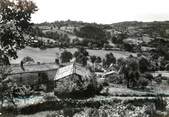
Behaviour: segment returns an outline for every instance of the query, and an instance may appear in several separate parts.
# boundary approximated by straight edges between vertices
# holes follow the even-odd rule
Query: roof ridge
[[[24,66],[37,66],[42,65],[53,64],[57,64],[55,62],[52,62],[48,63],[44,63],[36,64],[38,63],[32,64],[24,64]],[[20,64],[12,64],[9,66],[14,67],[20,67]]]

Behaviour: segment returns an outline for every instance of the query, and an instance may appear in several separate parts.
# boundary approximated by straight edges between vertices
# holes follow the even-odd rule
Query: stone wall
[[[23,84],[34,85],[38,84],[38,82],[41,78],[40,73],[46,73],[46,74],[48,78],[48,80],[53,81],[54,80],[54,76],[55,76],[57,70],[51,70],[47,71],[37,72],[33,72],[27,73],[29,72],[25,73],[13,74],[9,76],[12,80],[13,80],[18,84]]]

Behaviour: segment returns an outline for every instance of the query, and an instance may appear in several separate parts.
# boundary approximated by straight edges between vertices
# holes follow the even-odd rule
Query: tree
[[[115,64],[116,63],[116,59],[112,53],[108,53],[110,54],[106,54],[105,58],[106,56],[105,61],[105,63],[104,63],[106,67],[108,67],[112,64]]]
[[[131,83],[133,85],[130,87],[134,87],[134,86],[137,82],[138,78],[139,80],[140,73],[139,68],[139,64],[137,59],[133,57],[129,57],[127,60],[127,64],[126,69],[127,73],[125,73],[127,80],[128,86],[129,88]]]
[[[102,27],[95,25],[86,25],[82,27],[81,26],[80,30],[75,32],[76,35],[80,37],[82,37],[85,39],[83,40],[82,41],[83,46],[88,46],[89,43],[93,44],[91,45],[96,44],[97,46],[98,47],[103,47],[104,44],[109,42],[107,42],[107,37],[105,32],[102,28]]]
[[[62,63],[70,62],[70,60],[71,60],[73,56],[72,53],[65,50],[65,52],[64,50],[61,54],[61,58],[60,56],[61,60]]]
[[[0,89],[0,95],[2,100],[2,104],[5,98],[8,99],[8,103],[10,100],[15,106],[13,99],[13,86],[14,88],[13,82],[9,79],[8,78],[9,72],[10,74],[9,66],[5,66],[8,64],[10,64],[9,59],[11,58],[16,59],[17,57],[17,50],[19,50],[23,48],[28,44],[29,40],[24,38],[24,35],[29,35],[32,25],[31,20],[31,16],[36,10],[37,12],[37,7],[32,1],[22,0],[1,0],[0,3],[0,63]]]
[[[139,66],[140,72],[144,73],[145,72],[149,70],[150,64],[150,63],[147,58],[146,58],[142,56],[140,57],[139,58]]]
[[[126,78],[127,84],[128,89],[130,87],[134,87],[137,83],[138,79],[139,81],[140,74],[139,67],[139,63],[137,59],[133,57],[128,57],[125,63],[123,64],[122,65],[119,73],[123,73],[124,75],[125,80]]]
[[[97,57],[96,56],[90,56],[90,59],[93,65],[96,61],[97,59]]]
[[[43,29],[41,29],[37,26],[33,28],[32,27],[31,34],[33,37],[38,36],[40,37],[45,36],[42,30]]]
[[[126,59],[121,57],[122,58],[118,58],[116,62],[117,69],[119,70],[119,73],[126,64]]]
[[[35,62],[34,59],[28,56],[27,56],[23,58],[22,61],[24,64],[26,63],[30,64],[28,63],[34,63]]]
[[[69,47],[70,45],[70,39],[67,34],[62,34],[62,36],[61,34],[59,38],[60,46],[61,48],[65,47]]]
[[[118,36],[113,36],[111,40],[112,42],[113,43],[122,44],[124,39],[125,39],[129,36],[125,33],[121,33],[121,34],[116,35]]]
[[[97,57],[95,62],[97,63],[101,63],[102,61],[101,57],[97,56],[99,57]]]
[[[135,45],[127,43],[124,43],[123,46],[126,51],[133,52],[134,50]]]
[[[8,61],[10,57],[11,58],[16,59],[17,57],[17,50],[24,48],[27,43],[28,39],[27,41],[24,37],[24,34],[29,34],[32,24],[31,22],[30,24],[31,19],[31,15],[36,11],[37,11],[37,7],[32,1],[22,0],[12,0],[14,1],[8,0],[1,0],[0,3],[0,44],[1,42],[0,49],[0,59],[3,60]],[[3,62],[5,63],[7,62]],[[7,59],[4,59],[5,58]]]
[[[78,38],[74,38],[76,39],[73,39],[72,44],[73,45],[75,46],[80,44],[80,40]]]
[[[95,63],[97,59],[97,57],[95,56],[90,56],[90,61],[92,62],[94,71],[95,71]]]
[[[87,62],[89,54],[84,48],[79,48],[78,51],[77,50],[74,54],[75,59],[76,57],[76,62],[82,64],[84,66],[88,65],[87,64]]]

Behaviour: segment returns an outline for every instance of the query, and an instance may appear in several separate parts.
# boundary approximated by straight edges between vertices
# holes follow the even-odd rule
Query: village
[[[13,88],[10,93],[14,94],[13,95],[11,103],[7,101],[7,103],[5,97],[1,107],[7,108],[9,106],[13,106],[23,113],[30,113],[24,110],[32,107],[30,114],[32,114],[39,111],[39,109],[34,109],[36,105],[48,103],[64,103],[62,102],[64,99],[65,103],[71,103],[76,106],[84,105],[89,103],[88,107],[92,106],[92,103],[102,103],[99,101],[103,101],[106,105],[110,100],[113,104],[113,100],[125,100],[130,101],[134,100],[143,101],[143,105],[152,101],[156,105],[150,108],[159,108],[163,109],[166,108],[167,102],[164,101],[164,97],[166,97],[169,95],[168,88],[168,73],[164,70],[163,72],[158,71],[154,71],[154,69],[158,69],[159,66],[153,66],[151,62],[150,64],[144,55],[129,55],[124,58],[122,57],[117,59],[111,52],[106,55],[104,61],[99,57],[94,56],[90,56],[87,51],[83,48],[79,48],[72,56],[70,52],[64,50],[56,55],[59,57],[55,59],[53,63],[43,63],[37,62],[31,57],[27,56],[22,59],[19,64],[12,64],[6,67],[4,65],[4,69],[7,79],[3,82]],[[51,108],[55,108],[61,104],[55,105],[50,104]],[[145,114],[146,108],[144,107],[141,114]],[[72,100],[81,101],[78,103],[76,103]],[[136,115],[140,114],[139,110],[138,113],[131,113]],[[40,108],[48,109],[45,106]],[[151,72],[143,72],[148,70]],[[124,116],[132,116],[127,114]],[[146,67],[148,63],[150,66]],[[157,105],[161,103],[163,105]],[[148,110],[153,112],[154,110]],[[57,113],[53,113],[54,116]],[[158,100],[158,103],[155,101]],[[106,111],[110,111],[109,109]]]
[[[168,117],[169,115],[169,21],[154,21],[150,22],[132,21],[127,21],[109,24],[101,23],[66,20],[36,23],[31,20],[32,16],[39,10],[34,1],[20,0],[0,0],[0,117]]]

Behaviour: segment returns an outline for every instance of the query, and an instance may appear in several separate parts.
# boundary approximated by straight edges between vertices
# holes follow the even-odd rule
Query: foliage
[[[78,51],[77,50],[74,54],[75,59],[76,57],[76,62],[82,64],[84,66],[88,65],[87,64],[87,62],[89,54],[84,48],[79,48]]]
[[[147,58],[143,57],[140,57],[139,60],[139,68],[141,73],[143,73],[149,70],[150,64],[150,63]]]
[[[165,70],[169,71],[169,64],[166,64],[165,66]]]
[[[7,60],[10,58],[16,59],[17,57],[17,50],[20,49],[24,48],[27,42],[27,41],[24,37],[24,33],[29,34],[32,24],[30,23],[31,19],[31,14],[38,10],[37,9],[36,5],[31,1],[23,0],[16,0],[12,1],[8,0],[1,0],[0,3],[0,18],[1,16],[0,23],[0,40],[1,46],[0,53],[0,58],[7,58]]]
[[[13,100],[13,90],[15,86],[15,85],[12,80],[9,79],[8,76],[9,75],[11,71],[9,67],[10,66],[5,66],[6,64],[10,64],[9,59],[11,58],[16,59],[17,57],[17,50],[21,49],[25,47],[29,41],[28,39],[25,39],[24,35],[27,34],[29,35],[32,27],[31,18],[31,16],[37,9],[36,5],[31,1],[23,0],[12,0],[14,1],[8,0],[1,0],[0,3],[0,44],[1,42],[0,49],[0,60],[1,64],[0,69],[0,89],[1,95],[0,93],[2,103],[2,105],[5,98],[6,100],[7,98],[8,102],[12,102],[15,106],[15,104]]]
[[[101,63],[102,61],[101,57],[97,56],[99,57],[96,57],[96,61],[94,62],[98,63]]]
[[[162,82],[162,75],[160,73],[157,77],[156,76],[154,80],[158,83],[157,84],[163,83]]]
[[[144,89],[149,83],[149,80],[143,77],[140,77],[137,83],[138,85],[139,86]]]
[[[134,87],[135,86],[137,81],[139,80],[140,74],[139,68],[139,64],[138,60],[134,57],[130,56],[131,57],[128,57],[124,65],[123,63],[120,69],[120,72],[118,72],[124,74],[124,78],[126,79],[127,83],[127,87]]]
[[[64,48],[65,47],[69,47],[70,45],[70,39],[67,34],[61,34],[59,38],[59,47]]]
[[[60,38],[60,34],[57,32],[47,31],[44,35],[45,37],[50,38],[56,40],[58,40]]]
[[[65,50],[61,53],[61,58],[60,56],[61,60],[62,63],[70,62],[70,60],[71,60],[73,56],[72,53]]]
[[[83,27],[80,29],[80,31],[78,35],[80,35],[82,37],[88,38],[101,39],[105,39],[106,36],[105,33],[100,27],[92,25],[87,25]]]
[[[81,30],[77,31],[76,30],[76,34],[77,36],[85,38],[82,42],[82,45],[87,46],[88,46],[90,42],[93,46],[95,43],[97,47],[103,47],[104,44],[107,43],[106,34],[104,30],[100,27],[95,25],[87,25],[85,26],[79,29]]]
[[[143,76],[144,77],[149,80],[152,81],[154,78],[152,74],[150,73],[144,73]]]
[[[109,67],[111,64],[115,64],[116,63],[116,59],[112,53],[108,53],[110,54],[106,54],[104,63],[103,63],[105,67]]]
[[[118,66],[122,66],[126,64],[126,59],[121,57],[122,58],[118,58],[117,60],[117,64]]]
[[[114,46],[108,44],[104,44],[104,49],[107,50],[111,50]]]
[[[12,92],[14,97],[17,97],[21,98],[19,97],[25,98],[26,96],[26,98],[30,96],[33,92],[30,86],[28,85],[23,85],[19,86],[15,85],[13,88],[13,92]]]
[[[156,22],[157,21],[148,24],[150,25],[146,28],[144,28],[144,32],[145,32],[151,36],[153,37],[157,35],[159,35],[164,38],[168,38],[169,35],[166,33],[166,29],[167,30],[169,26],[168,22]]]
[[[112,75],[106,78],[106,80],[108,83],[119,84],[123,84],[124,80],[124,79],[121,75],[115,74]]]
[[[128,35],[125,33],[119,33],[121,34],[117,34],[117,35],[112,37],[111,42],[112,40],[112,43],[122,44],[124,39],[128,38]]]
[[[168,47],[164,45],[161,44],[161,41],[160,41],[157,46],[155,50],[151,51],[151,53],[153,57],[153,59],[158,59],[160,57],[164,57],[165,60],[169,60],[169,54],[167,50],[168,50]],[[159,44],[160,42],[160,46]]]
[[[123,46],[126,51],[133,52],[134,50],[134,45],[128,43],[124,43]]]
[[[15,104],[13,98],[14,98],[13,93],[14,84],[8,77],[8,76],[11,72],[11,68],[10,70],[9,66],[3,66],[5,65],[1,66],[0,67],[0,93],[1,91],[0,95],[1,103],[1,108],[5,99],[8,100],[8,101],[13,103],[15,107]]]
[[[97,58],[96,56],[90,56],[90,59],[93,64],[96,62]]]
[[[27,63],[34,63],[35,62],[34,59],[28,56],[27,56],[23,58],[22,61],[24,64]]]
[[[80,45],[80,40],[78,38],[74,38],[76,39],[73,39],[72,44],[73,45],[78,46],[76,45]]]
[[[43,29],[41,29],[37,26],[33,28],[32,27],[30,35],[34,37],[37,36],[41,37],[45,35],[44,34],[42,30]]]
[[[166,109],[167,103],[163,96],[159,94],[157,94],[155,102],[156,109],[159,110],[165,111]]]

